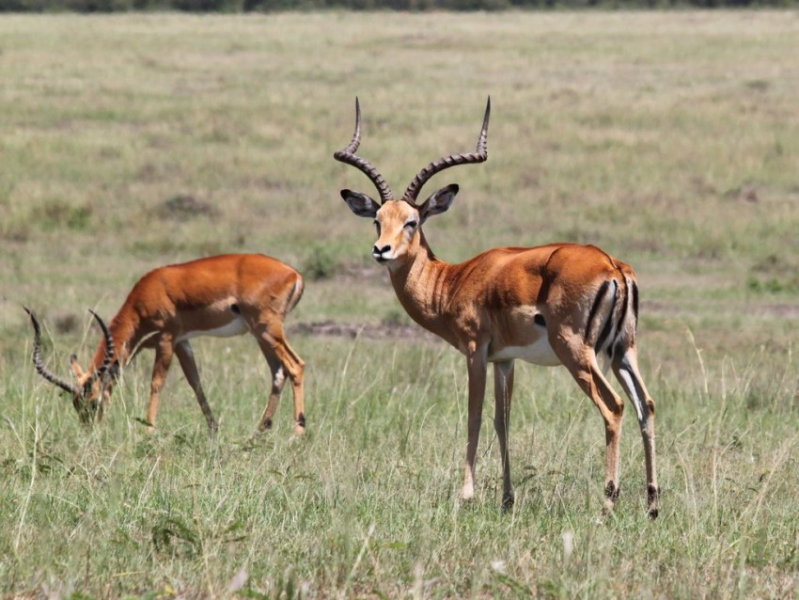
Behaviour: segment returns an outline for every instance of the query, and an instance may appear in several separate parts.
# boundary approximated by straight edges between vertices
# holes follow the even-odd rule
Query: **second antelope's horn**
[[[41,329],[38,321],[33,312],[26,307],[23,307],[30,317],[34,330],[34,344],[32,357],[36,370],[43,378],[64,390],[74,395],[79,395],[79,391],[75,386],[59,377],[48,370],[43,363],[41,356]]]

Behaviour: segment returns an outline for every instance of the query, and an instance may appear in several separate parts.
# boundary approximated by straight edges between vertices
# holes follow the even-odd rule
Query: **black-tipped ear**
[[[346,189],[340,191],[342,197],[352,212],[358,216],[363,217],[374,218],[381,206],[375,202],[372,198],[365,194]]]
[[[423,223],[428,217],[442,213],[448,210],[459,190],[458,184],[452,184],[440,189],[432,194],[419,208],[420,217]]]

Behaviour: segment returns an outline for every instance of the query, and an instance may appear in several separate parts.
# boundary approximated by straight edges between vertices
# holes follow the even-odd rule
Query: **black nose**
[[[373,248],[373,255],[376,256],[381,256],[385,253],[390,251],[391,247],[390,245],[386,245],[381,248],[376,245]]]

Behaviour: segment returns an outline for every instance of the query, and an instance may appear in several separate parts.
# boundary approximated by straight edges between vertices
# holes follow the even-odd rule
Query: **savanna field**
[[[5,14],[0,19],[0,596],[7,598],[796,598],[799,594],[799,371],[796,357],[799,310],[799,12],[674,12],[456,14],[328,13],[213,16],[166,14],[97,16]],[[456,181],[462,189],[449,212],[424,225],[426,237],[440,258],[457,263],[493,246],[530,246],[559,240],[595,244],[635,267],[641,291],[639,349],[642,374],[656,403],[660,517],[647,517],[643,451],[635,413],[628,403],[622,447],[621,495],[615,513],[603,515],[604,427],[597,411],[564,369],[518,364],[509,442],[516,502],[511,512],[501,511],[502,482],[490,379],[482,426],[474,501],[458,502],[466,442],[466,359],[413,324],[394,295],[385,270],[370,257],[375,227],[350,213],[338,193],[344,187],[375,193],[365,176],[331,158],[352,136],[356,94],[363,110],[362,155],[376,164],[398,195],[421,167],[447,153],[474,151],[487,96],[492,103],[487,162],[439,174],[421,195]],[[286,321],[289,341],[306,363],[306,435],[292,438],[291,388],[287,386],[270,432],[253,434],[269,393],[268,367],[251,336],[193,341],[204,387],[221,429],[212,442],[191,389],[175,365],[163,391],[156,434],[143,425],[153,354],[144,352],[124,372],[102,424],[82,428],[68,397],[37,375],[30,360],[33,336],[23,305],[36,311],[44,327],[44,361],[66,379],[71,352],[86,364],[101,336],[87,308],[110,320],[139,276],[157,266],[227,252],[264,252],[293,265],[305,275],[305,296]]]

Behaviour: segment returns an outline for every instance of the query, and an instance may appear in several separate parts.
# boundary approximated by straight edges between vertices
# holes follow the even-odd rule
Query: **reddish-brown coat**
[[[124,365],[143,349],[156,349],[147,419],[151,425],[155,425],[160,393],[172,359],[176,355],[205,415],[210,431],[216,431],[217,424],[205,398],[189,341],[193,337],[238,335],[249,331],[256,338],[272,372],[272,388],[269,401],[259,424],[260,429],[269,428],[286,377],[292,381],[295,407],[295,433],[302,434],[305,426],[303,387],[304,362],[291,348],[284,336],[283,319],[300,300],[304,284],[301,276],[295,269],[276,259],[260,254],[226,254],[153,269],[137,281],[109,326],[116,353],[114,359],[115,365]],[[114,380],[106,381],[101,392],[102,381],[96,380],[87,397],[77,399],[76,407],[92,406],[102,416],[103,407],[108,404]],[[106,359],[106,343],[103,338],[86,373],[73,360],[73,368],[81,389]]]

